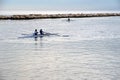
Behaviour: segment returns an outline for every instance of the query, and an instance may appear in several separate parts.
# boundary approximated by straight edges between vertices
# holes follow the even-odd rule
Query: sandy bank
[[[8,16],[4,15],[0,15],[0,20],[10,20],[8,19],[13,20],[22,20],[35,19],[45,19],[52,18],[50,19],[59,18],[69,18],[67,17],[72,18],[82,18],[95,17],[103,17],[116,16],[120,16],[120,13],[96,13],[86,14],[80,13],[82,14],[35,14],[21,15],[14,15]]]

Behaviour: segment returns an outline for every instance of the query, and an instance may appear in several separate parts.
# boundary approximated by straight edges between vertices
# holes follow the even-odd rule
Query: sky
[[[24,9],[39,10],[101,10],[105,11],[114,10],[120,11],[120,0],[0,0],[0,9]]]

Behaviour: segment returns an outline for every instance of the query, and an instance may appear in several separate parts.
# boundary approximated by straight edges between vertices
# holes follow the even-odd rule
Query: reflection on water
[[[120,18],[118,17],[112,17],[108,18],[95,18],[76,19],[73,21],[67,22],[63,19],[47,20],[41,20],[19,21],[0,21],[0,75],[0,80],[119,80],[120,78],[120,48],[120,28],[119,26],[120,22]],[[53,33],[58,33],[62,35],[66,35],[66,37],[60,36],[54,36],[44,37],[40,38],[40,37],[36,38],[32,37],[28,38],[17,38],[23,34],[31,34],[35,28],[39,28],[40,27],[44,27],[46,31]],[[6,30],[7,34],[3,34]],[[70,35],[68,37],[66,34]]]
[[[38,38],[37,37],[33,38],[36,40],[34,41],[38,41]]]
[[[39,37],[33,39],[35,39],[35,46],[38,46],[39,45],[41,49],[43,46],[43,41],[42,43],[43,38],[42,40],[43,37],[37,38]]]

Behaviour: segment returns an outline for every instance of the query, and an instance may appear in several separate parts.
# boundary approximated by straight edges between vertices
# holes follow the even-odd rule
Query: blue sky
[[[105,11],[112,10],[120,10],[120,0],[0,0],[1,2],[0,6],[1,4],[2,8],[6,8],[13,9],[11,8],[18,9],[28,9],[26,8],[33,9],[40,9],[45,10],[43,9],[48,10],[107,10]]]

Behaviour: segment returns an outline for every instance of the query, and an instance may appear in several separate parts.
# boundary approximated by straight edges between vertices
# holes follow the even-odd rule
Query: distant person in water
[[[68,21],[70,21],[70,18],[68,16]]]
[[[36,28],[34,34],[34,35],[38,35],[38,32]]]
[[[44,33],[42,29],[40,29],[40,35],[44,35]]]

